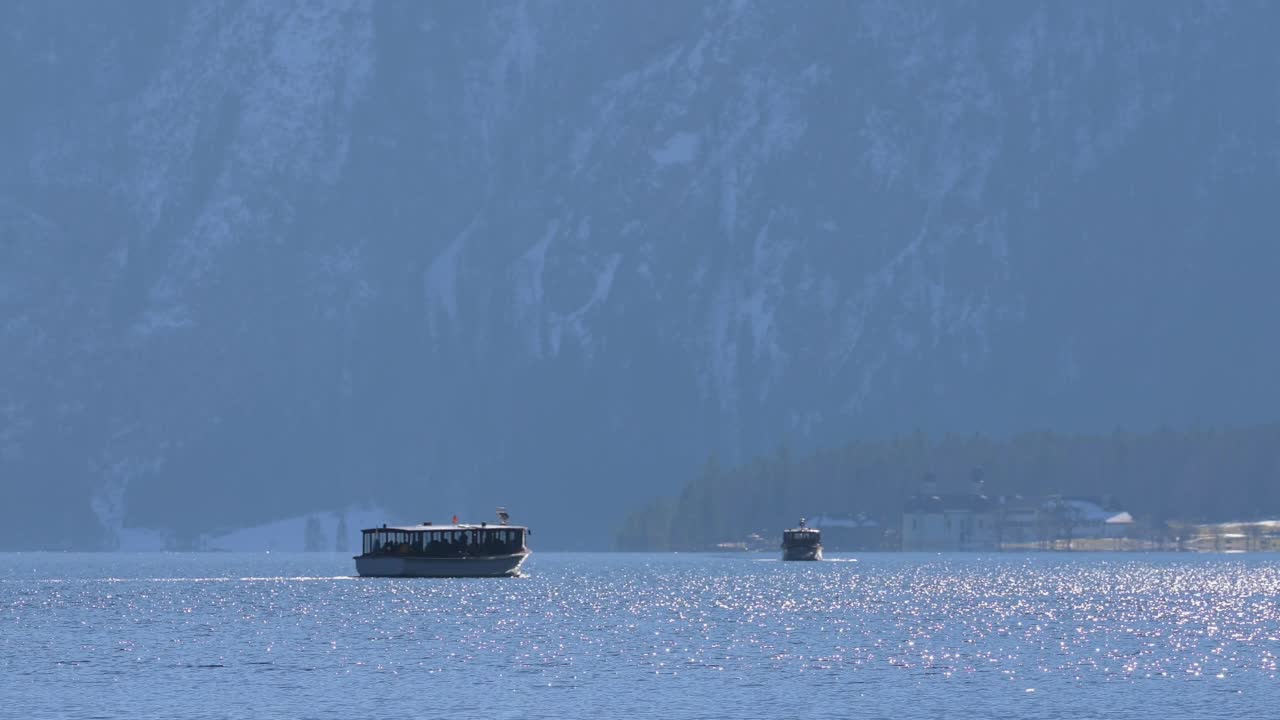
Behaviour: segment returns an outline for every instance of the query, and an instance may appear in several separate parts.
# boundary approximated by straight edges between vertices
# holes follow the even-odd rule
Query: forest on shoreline
[[[700,550],[756,532],[773,534],[803,515],[862,513],[891,529],[900,522],[903,501],[920,490],[923,478],[934,477],[941,492],[968,492],[975,473],[982,475],[986,495],[1040,495],[1107,496],[1152,528],[1171,522],[1216,522],[1260,519],[1280,515],[1280,423],[1247,427],[1130,432],[1120,429],[1107,434],[1026,433],[1002,439],[979,434],[933,438],[920,433],[879,440],[861,440],[799,456],[781,446],[771,453],[736,466],[723,466],[712,456],[676,497],[660,498],[630,515],[615,536],[619,550]]]

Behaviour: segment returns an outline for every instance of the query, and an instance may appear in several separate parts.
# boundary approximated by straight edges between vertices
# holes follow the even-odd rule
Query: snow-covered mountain
[[[171,528],[191,535],[373,501],[413,517],[485,516],[504,503],[548,545],[596,547],[628,504],[674,489],[712,451],[727,459],[887,432],[1244,422],[1275,418],[1280,194],[1280,6],[1269,2],[723,2],[165,2],[131,4],[8,2],[0,12],[0,526],[0,546],[114,546],[124,527]]]

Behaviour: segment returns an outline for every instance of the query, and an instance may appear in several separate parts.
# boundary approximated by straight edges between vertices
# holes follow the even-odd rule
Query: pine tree
[[[345,511],[338,513],[338,523],[335,535],[334,551],[344,553],[348,551],[348,528],[345,516]]]
[[[306,521],[304,533],[304,549],[308,552],[318,552],[323,551],[324,544],[323,533],[323,529],[319,519],[314,516],[309,516]]]

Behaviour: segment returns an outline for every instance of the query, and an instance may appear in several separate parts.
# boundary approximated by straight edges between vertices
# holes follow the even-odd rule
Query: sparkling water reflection
[[[898,718],[951,716],[1072,717],[1271,717],[1280,705],[1277,659],[1280,649],[1280,561],[1273,557],[1041,555],[866,555],[819,563],[783,563],[755,555],[586,555],[535,553],[524,578],[499,580],[401,580],[352,578],[348,555],[110,555],[0,554],[0,693],[13,717],[344,717],[393,714],[421,717],[452,713],[506,717],[580,717],[588,712],[621,717],[793,717],[806,714]]]

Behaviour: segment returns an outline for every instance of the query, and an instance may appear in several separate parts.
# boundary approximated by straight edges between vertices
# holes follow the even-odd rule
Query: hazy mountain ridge
[[[248,523],[365,499],[478,513],[503,502],[544,523],[548,542],[585,545],[621,513],[606,507],[675,488],[710,451],[741,458],[785,441],[805,445],[917,427],[931,431],[1270,419],[1280,390],[1266,380],[1280,348],[1262,329],[1275,299],[1274,196],[1280,180],[1280,88],[1261,82],[1280,69],[1271,41],[1280,15],[1268,3],[1112,5],[695,4],[647,8],[625,4],[307,4],[301,3],[158,4],[139,21],[103,7],[7,6],[0,51],[22,112],[0,119],[0,149],[21,161],[0,165],[1,469],[18,500],[3,518],[5,544],[27,545],[30,512],[55,514],[81,545],[100,542],[95,526]],[[585,523],[585,535],[554,530],[572,516]]]

